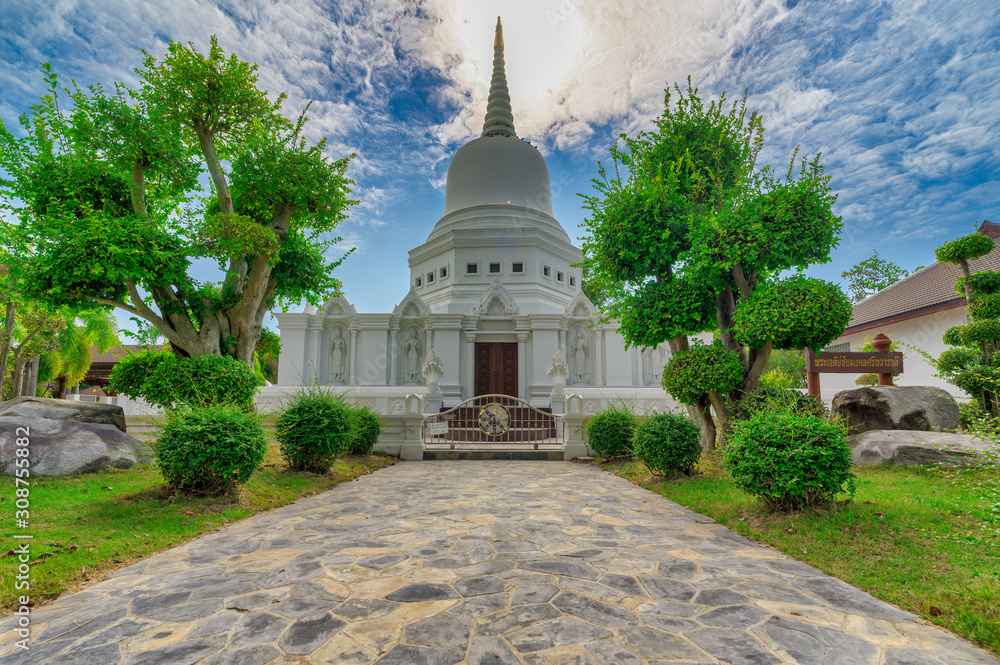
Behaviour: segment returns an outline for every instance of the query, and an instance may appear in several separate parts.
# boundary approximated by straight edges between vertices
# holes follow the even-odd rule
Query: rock
[[[109,404],[86,403],[74,401],[22,396],[0,403],[0,417],[16,417],[32,420],[39,418],[52,420],[113,425],[122,432],[126,432],[126,421],[122,407]]]
[[[920,432],[893,430],[875,430],[850,437],[848,442],[853,445],[852,458],[855,465],[872,466],[882,464],[904,466],[930,464],[953,466],[969,466],[989,462],[998,463],[999,448],[975,436],[941,432]]]
[[[106,468],[128,468],[136,464],[153,462],[151,448],[110,424],[54,420],[37,417],[0,417],[0,475],[15,476],[16,461],[16,439],[24,436],[23,428],[28,427],[30,476],[55,476],[94,472]]]
[[[848,422],[850,436],[872,430],[955,431],[959,429],[959,408],[953,397],[942,389],[930,387],[874,386],[839,392],[835,396],[832,403],[832,412],[841,416]]]

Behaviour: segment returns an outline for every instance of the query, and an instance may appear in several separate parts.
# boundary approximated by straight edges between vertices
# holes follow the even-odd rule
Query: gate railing
[[[448,445],[453,448],[458,444],[500,445],[510,444],[517,447],[562,446],[564,439],[564,420],[548,411],[531,406],[527,401],[507,395],[492,394],[476,396],[440,413],[424,416],[422,438],[425,445]]]

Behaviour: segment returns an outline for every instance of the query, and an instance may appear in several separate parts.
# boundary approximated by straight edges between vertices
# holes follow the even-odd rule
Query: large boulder
[[[954,432],[959,429],[959,408],[953,397],[942,389],[931,387],[873,386],[838,392],[833,399],[831,411],[843,417],[846,421],[851,435],[873,430],[906,430],[917,431]]]
[[[27,421],[25,424],[31,425],[31,420],[38,418],[63,421],[106,424],[112,425],[122,432],[127,432],[124,410],[119,406],[108,404],[86,403],[75,401],[33,397],[18,397],[0,403],[0,417],[18,417]]]
[[[25,436],[22,429],[19,433],[18,428],[28,427],[29,468],[31,476],[70,475],[97,471],[106,468],[127,468],[134,465],[153,461],[151,448],[113,425],[41,418],[8,417],[0,416],[0,475],[15,476],[17,453],[16,439]]]
[[[927,432],[896,430],[874,430],[850,437],[848,441],[853,446],[852,457],[854,464],[861,466],[890,465],[907,466],[929,464],[952,466],[970,466],[985,463],[1000,463],[1000,450],[992,443],[971,435],[940,432]]]

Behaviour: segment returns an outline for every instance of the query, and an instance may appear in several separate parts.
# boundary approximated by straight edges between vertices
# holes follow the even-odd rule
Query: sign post
[[[893,385],[892,374],[903,373],[903,354],[899,352],[889,352],[891,341],[885,334],[879,332],[872,341],[875,352],[826,352],[816,353],[806,350],[807,391],[811,395],[820,401],[820,373],[848,373],[861,374],[874,373],[878,375],[878,385],[889,386]]]

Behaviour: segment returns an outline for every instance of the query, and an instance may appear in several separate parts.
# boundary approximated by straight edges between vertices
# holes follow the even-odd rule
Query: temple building
[[[432,358],[440,372],[440,394],[445,408],[480,394],[500,394],[518,397],[537,407],[549,407],[554,391],[578,396],[589,413],[617,397],[631,402],[640,410],[673,406],[659,384],[667,349],[627,349],[615,326],[597,323],[596,310],[581,289],[581,253],[553,215],[548,166],[537,148],[517,135],[505,73],[503,33],[498,19],[494,44],[493,73],[482,134],[456,151],[448,169],[444,211],[424,242],[409,252],[410,282],[392,313],[358,313],[348,300],[349,293],[329,300],[322,309],[308,306],[300,313],[277,313],[282,343],[277,390],[312,380],[348,392],[355,402],[367,402],[385,415],[402,414],[408,397],[428,395],[424,367]]]

